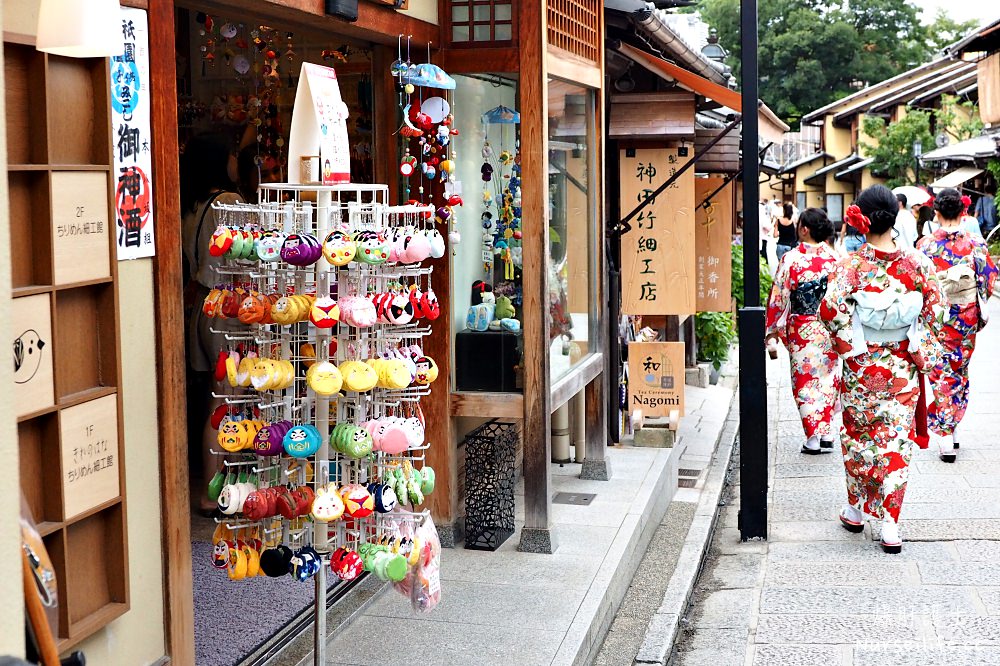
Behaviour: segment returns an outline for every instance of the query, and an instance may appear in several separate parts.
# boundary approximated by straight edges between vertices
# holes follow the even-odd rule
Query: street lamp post
[[[913,142],[912,151],[915,161],[915,183],[918,187],[920,184],[920,159],[922,155],[922,142],[918,139]]]
[[[759,243],[759,141],[758,114],[759,92],[758,69],[758,0],[741,0],[741,39],[742,143],[744,306],[738,312],[740,377],[739,394],[740,416],[740,506],[738,524],[742,541],[767,538],[768,443],[766,373],[764,348],[765,312],[760,303],[760,264],[757,250]]]

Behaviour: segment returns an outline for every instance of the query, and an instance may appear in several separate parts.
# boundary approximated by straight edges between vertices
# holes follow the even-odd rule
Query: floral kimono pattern
[[[814,245],[802,243],[787,252],[779,262],[768,303],[767,314],[767,336],[777,336],[790,353],[793,394],[807,438],[831,439],[831,422],[839,388],[839,356],[832,346],[830,334],[819,320],[816,311],[820,300],[824,296],[829,273],[836,266],[837,258],[826,243]]]
[[[919,395],[917,372],[927,372],[939,362],[943,353],[935,337],[943,317],[939,288],[929,259],[911,250],[883,251],[866,244],[840,262],[818,313],[832,335],[834,349],[844,357],[841,399],[843,407],[842,451],[844,456],[849,504],[860,511],[878,519],[898,521],[908,477],[908,467],[912,454],[914,413]]]
[[[967,409],[969,396],[969,364],[975,347],[976,335],[986,323],[981,312],[981,303],[987,302],[995,290],[998,273],[983,239],[961,229],[954,230],[939,228],[931,235],[923,237],[916,247],[931,259],[936,270],[943,295],[948,304],[942,329],[939,338],[945,350],[945,359],[929,373],[935,399],[927,409],[929,429],[940,435],[950,435],[962,420]]]

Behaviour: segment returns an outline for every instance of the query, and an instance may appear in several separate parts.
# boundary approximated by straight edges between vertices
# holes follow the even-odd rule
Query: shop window
[[[450,11],[451,40],[453,44],[465,43],[479,45],[483,43],[510,42],[513,38],[513,14],[511,0],[451,0]]]
[[[597,237],[597,210],[595,132],[595,99],[593,91],[568,83],[553,80],[549,82],[549,243],[549,282],[550,366],[551,380],[555,381],[568,372],[587,354],[597,350],[590,347],[594,336],[597,305],[594,300],[597,271],[594,261],[597,253],[594,249]]]
[[[520,183],[519,128],[517,110],[517,79],[508,75],[479,74],[467,76],[456,76],[455,107],[462,111],[454,116],[464,147],[457,155],[457,180],[461,185],[465,205],[460,210],[457,223],[462,242],[455,247],[451,266],[454,343],[455,390],[460,391],[514,392],[522,390],[520,361],[522,350],[520,327],[522,308],[520,236]],[[477,308],[491,312],[493,326],[476,315]]]
[[[844,204],[844,194],[828,194],[826,197],[826,207],[829,218],[836,223],[843,220]]]
[[[807,201],[806,192],[802,191],[798,191],[796,194],[796,206],[800,211],[807,208]]]

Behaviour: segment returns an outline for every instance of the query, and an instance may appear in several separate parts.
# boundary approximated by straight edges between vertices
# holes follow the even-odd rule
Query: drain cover
[[[590,505],[596,496],[596,494],[588,493],[577,493],[559,492],[554,495],[552,502],[556,504],[563,504],[585,506]]]
[[[693,469],[680,468],[678,471],[678,475],[684,477],[684,476],[689,477],[698,477],[702,471]]]
[[[691,478],[678,478],[678,487],[685,488],[694,488],[696,485],[697,479]]]

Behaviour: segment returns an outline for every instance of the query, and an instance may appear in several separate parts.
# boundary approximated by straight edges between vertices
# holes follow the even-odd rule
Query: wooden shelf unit
[[[59,598],[58,648],[63,653],[129,610],[129,597],[117,270],[114,231],[109,67],[106,59],[71,59],[39,53],[33,45],[4,41],[4,57],[8,177],[10,211],[15,340],[23,338],[22,371],[15,373],[14,400],[18,408],[19,476],[22,489],[55,568]],[[28,330],[37,328],[48,336],[39,347]]]

